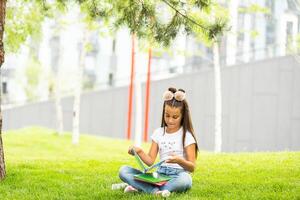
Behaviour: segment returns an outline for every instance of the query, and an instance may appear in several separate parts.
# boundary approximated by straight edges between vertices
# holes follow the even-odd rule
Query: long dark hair
[[[164,119],[165,111],[165,106],[168,105],[171,107],[180,108],[182,116],[181,123],[182,128],[183,126],[183,136],[182,140],[183,150],[184,148],[184,144],[186,136],[186,132],[189,131],[192,135],[196,142],[196,158],[199,150],[198,145],[198,144],[194,131],[192,123],[191,116],[188,104],[186,100],[187,99],[185,99],[181,101],[176,100],[173,96],[173,98],[169,100],[165,100],[163,106],[162,118],[161,125],[164,129],[164,133],[165,133],[166,125],[166,123]],[[178,90],[175,88],[168,88],[168,90],[174,93]],[[181,91],[184,93],[186,92],[182,89],[180,89],[177,91]]]

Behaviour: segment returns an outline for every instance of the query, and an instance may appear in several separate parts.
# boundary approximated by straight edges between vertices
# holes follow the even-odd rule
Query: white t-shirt
[[[154,142],[158,144],[159,150],[160,160],[164,160],[168,158],[169,155],[175,154],[182,157],[186,159],[186,156],[183,148],[182,141],[183,132],[183,128],[181,127],[177,132],[171,133],[164,132],[164,128],[162,127],[157,129],[156,129],[152,135],[151,138]],[[186,132],[184,147],[186,147],[191,144],[196,143],[195,139],[189,131]],[[182,168],[179,164],[173,163],[163,163],[162,166],[166,166],[176,168]]]

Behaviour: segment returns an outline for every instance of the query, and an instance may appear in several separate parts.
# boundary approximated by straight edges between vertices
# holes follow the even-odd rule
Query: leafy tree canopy
[[[46,0],[12,0],[7,3],[6,19],[4,40],[6,50],[10,52],[16,52],[29,36],[37,38],[41,36],[42,24],[45,18],[49,17],[53,17],[59,12],[64,12],[68,9],[68,5],[72,3],[79,3],[82,12],[86,13],[85,21],[90,29],[97,29],[101,26],[110,27],[111,31],[115,33],[118,28],[127,27],[139,38],[144,39],[152,43],[156,42],[165,46],[169,46],[171,41],[180,33],[193,34],[206,43],[209,44],[214,41],[228,29],[227,25],[228,13],[219,5],[209,0],[103,0],[99,1],[95,0],[58,0],[54,1]]]
[[[138,0],[104,0],[100,1],[92,0],[76,0],[81,6],[82,10],[86,12],[91,19],[97,19],[105,21],[106,24],[111,24],[113,28],[118,28],[125,26],[129,28],[131,32],[141,38],[147,39],[149,41],[161,43],[167,47],[170,43],[179,33],[184,32],[188,34],[193,33],[207,43],[214,41],[228,29],[227,24],[228,18],[228,14],[224,8],[210,0]]]

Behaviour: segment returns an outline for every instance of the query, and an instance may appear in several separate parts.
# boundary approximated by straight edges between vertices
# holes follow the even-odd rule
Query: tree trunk
[[[83,69],[84,71],[86,52],[86,46],[88,42],[88,34],[86,29],[83,34],[83,40],[79,58],[79,67],[77,73],[77,79],[76,81],[77,85],[75,88],[74,96],[73,113],[73,124],[72,143],[74,144],[78,144],[79,142],[79,134],[80,126],[79,128],[80,120],[80,100],[82,83]]]
[[[55,93],[55,103],[56,117],[57,127],[56,125],[58,135],[62,135],[63,131],[63,115],[61,101],[61,71],[60,66],[61,68],[60,64],[59,66],[57,69],[56,75],[56,79],[54,91]],[[59,61],[61,58],[62,57],[59,57]],[[60,61],[58,62],[60,63]]]
[[[222,104],[221,85],[221,76],[220,65],[219,48],[217,40],[213,45],[213,53],[214,67],[215,87],[215,144],[214,151],[217,153],[221,152],[222,144]]]
[[[3,37],[5,20],[6,2],[6,0],[1,0],[0,3],[0,69],[4,61],[4,57],[5,51],[4,53]],[[2,138],[2,116],[1,105],[0,107],[0,180],[4,179],[5,177],[6,172],[5,167],[4,152]],[[1,103],[1,93],[2,91],[0,89],[0,105]],[[2,87],[2,85],[0,85],[1,89]],[[1,77],[1,73],[0,75]]]
[[[141,75],[139,70],[138,70],[136,71],[135,72],[135,78],[134,82],[135,90],[135,139],[134,143],[136,147],[137,146],[140,147],[142,142],[142,92],[140,76]],[[137,67],[136,69],[138,69]]]
[[[62,26],[61,22],[59,21],[60,15],[58,15],[55,19],[55,26],[54,31],[52,37],[53,42],[51,42],[52,46],[51,51],[55,58],[57,55],[57,59],[52,64],[52,69],[54,73],[55,77],[54,88],[54,93],[56,121],[56,126],[57,134],[62,136],[64,128],[63,117],[62,102],[61,98],[62,94],[62,86],[61,88],[62,82],[62,59],[63,48],[61,40],[61,33],[59,30]]]

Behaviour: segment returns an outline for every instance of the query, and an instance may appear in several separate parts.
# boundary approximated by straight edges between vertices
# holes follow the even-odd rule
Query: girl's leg
[[[137,189],[144,192],[149,193],[154,193],[159,190],[159,188],[151,184],[145,183],[140,181],[134,180],[134,175],[142,173],[142,172],[138,170],[128,166],[122,166],[119,171],[119,176],[121,180],[127,183]]]
[[[189,173],[185,172],[182,172],[178,174],[178,176],[174,178],[167,182],[164,186],[160,187],[160,190],[167,190],[171,192],[182,192],[186,191],[191,188],[192,184],[192,179]]]

